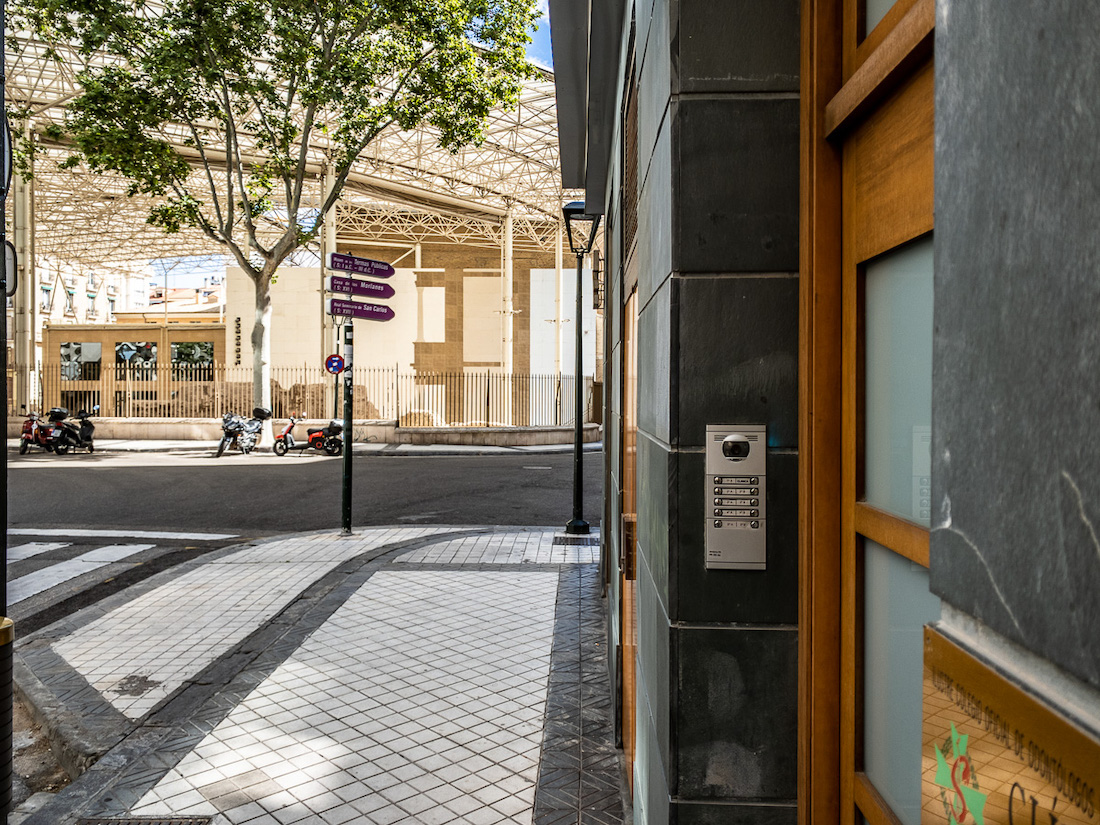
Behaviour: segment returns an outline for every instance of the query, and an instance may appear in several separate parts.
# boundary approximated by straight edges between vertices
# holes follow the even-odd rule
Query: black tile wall
[[[732,805],[727,803],[720,804],[678,801],[673,803],[669,820],[670,825],[794,825],[797,821],[797,808],[796,804],[784,805],[756,805],[749,803]]]
[[[673,269],[682,272],[792,272],[798,270],[799,103],[797,99],[752,98],[681,98],[671,109],[673,150],[672,245]]]
[[[656,592],[648,570],[643,562],[639,567],[635,593],[638,612],[638,657],[637,680],[639,696],[645,696],[645,702],[639,701],[639,708],[649,708],[652,734],[651,745],[661,763],[664,776],[671,774],[671,708],[675,699],[672,694],[673,682],[670,673],[670,628],[667,616]]]
[[[644,556],[657,593],[662,603],[662,613],[669,615],[669,551],[670,533],[669,529],[670,484],[674,458],[665,447],[640,433],[637,444],[638,468],[638,555]]]
[[[665,281],[648,303],[640,308],[638,324],[638,425],[641,430],[666,443],[670,440],[670,410],[673,388],[671,360],[671,281]]]
[[[771,447],[797,446],[798,412],[798,281],[796,277],[772,276],[768,277],[676,278],[679,338],[677,347],[679,387],[675,402],[679,417],[674,442],[680,446],[704,446],[706,424],[757,423],[768,424],[768,440]]]
[[[675,621],[695,623],[797,624],[797,596],[798,568],[797,502],[798,454],[791,452],[781,453],[771,452],[768,457],[767,478],[767,570],[709,570],[705,568],[705,527],[708,492],[704,485],[705,461],[701,453],[680,453],[677,458],[679,480],[675,511],[677,528],[673,542],[671,567],[673,615]]]
[[[673,90],[681,92],[797,92],[799,88],[799,0],[677,0],[679,25],[673,53]]]
[[[795,800],[797,788],[797,631],[790,629],[746,629],[674,628],[679,699],[676,711],[676,756],[678,760],[676,799],[710,799]]]

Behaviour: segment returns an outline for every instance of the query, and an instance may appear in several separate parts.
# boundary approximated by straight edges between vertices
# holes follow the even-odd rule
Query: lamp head
[[[565,205],[563,209],[569,245],[572,252],[576,255],[585,255],[590,252],[594,241],[601,216],[597,214],[588,214],[585,208],[586,204],[582,201],[574,201]]]

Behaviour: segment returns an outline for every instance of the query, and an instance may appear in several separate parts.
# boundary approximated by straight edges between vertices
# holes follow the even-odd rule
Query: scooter
[[[239,448],[244,454],[248,454],[255,448],[260,436],[263,422],[271,418],[271,410],[261,407],[255,407],[252,412],[252,418],[247,419],[240,415],[226,412],[223,416],[223,436],[215,453],[215,457],[220,457],[228,446]]]
[[[54,448],[56,453],[64,454],[70,449],[87,449],[89,453],[94,452],[94,435],[95,427],[90,417],[98,411],[100,405],[94,405],[91,414],[84,410],[78,411],[75,417],[80,423],[76,424],[63,418],[57,421],[55,432],[59,429],[58,440]],[[67,410],[63,408],[54,408],[51,412],[51,421],[55,411],[67,414]]]
[[[22,426],[19,450],[20,454],[26,454],[31,446],[36,447],[49,452],[53,452],[56,443],[52,436],[53,426],[42,420],[35,411],[24,412],[27,417]]]
[[[276,455],[282,456],[292,449],[302,451],[309,449],[316,449],[332,456],[340,455],[343,449],[342,434],[343,424],[335,419],[330,422],[329,426],[321,428],[308,428],[307,433],[307,441],[299,443],[295,441],[292,431],[295,424],[303,420],[302,416],[295,418],[292,414],[286,427],[276,436],[273,450]]]

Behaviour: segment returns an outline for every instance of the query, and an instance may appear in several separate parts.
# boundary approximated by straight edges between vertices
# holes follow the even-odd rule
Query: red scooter
[[[292,449],[303,451],[310,449],[316,449],[332,456],[341,455],[343,447],[342,432],[343,427],[342,423],[335,419],[330,422],[329,426],[321,428],[308,428],[307,433],[307,441],[299,443],[295,441],[292,431],[295,424],[303,420],[303,416],[296,417],[292,415],[286,427],[276,436],[273,448],[274,454],[282,456]]]
[[[49,422],[43,421],[35,411],[24,412],[27,417],[22,426],[19,450],[20,454],[26,454],[30,447],[39,447],[48,452],[53,452],[58,442],[58,437],[54,437],[54,425]]]

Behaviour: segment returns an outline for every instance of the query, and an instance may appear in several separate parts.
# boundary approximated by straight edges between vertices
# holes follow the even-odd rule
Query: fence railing
[[[395,420],[402,426],[449,427],[476,426],[574,426],[574,377],[570,375],[501,374],[488,371],[403,373],[396,368],[353,368],[354,399],[353,418]],[[62,365],[47,366],[40,372],[41,409],[62,405],[73,412],[99,405],[99,417],[154,418],[216,418],[227,412],[248,412],[253,406],[252,368],[211,365],[118,364],[111,368],[75,371]],[[296,413],[315,419],[343,416],[342,376],[332,376],[322,369],[302,366],[298,368],[276,367],[270,372],[273,415],[280,419]],[[585,420],[591,420],[591,377],[583,382]]]

